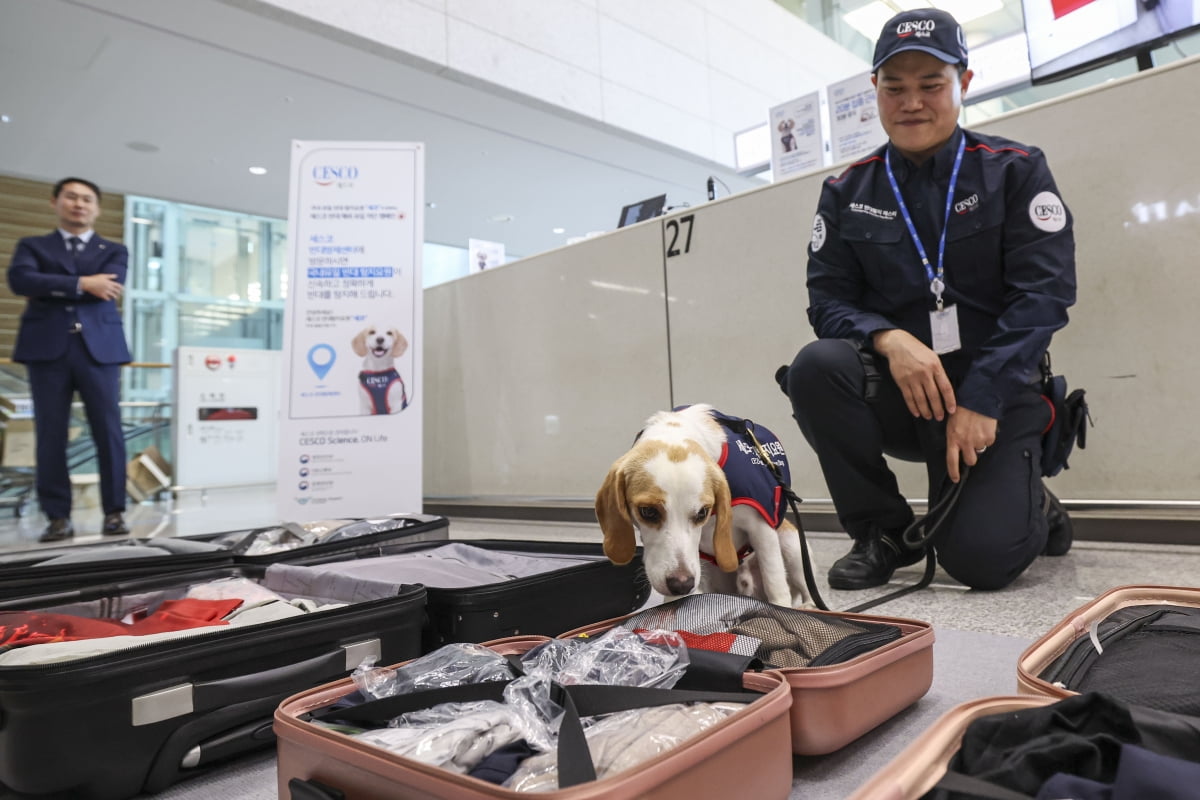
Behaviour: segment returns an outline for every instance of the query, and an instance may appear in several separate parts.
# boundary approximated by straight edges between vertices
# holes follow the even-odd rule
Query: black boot
[[[913,564],[921,560],[925,554],[923,550],[914,551],[903,547],[897,535],[872,531],[856,539],[850,552],[833,563],[828,575],[828,581],[831,588],[843,590],[857,590],[870,588],[886,584],[891,578],[896,568]]]
[[[1069,516],[1059,500],[1043,485],[1044,496],[1043,503],[1043,511],[1047,520],[1048,532],[1046,544],[1043,551],[1043,555],[1052,556],[1061,556],[1066,554],[1071,548],[1073,541],[1073,525]]]

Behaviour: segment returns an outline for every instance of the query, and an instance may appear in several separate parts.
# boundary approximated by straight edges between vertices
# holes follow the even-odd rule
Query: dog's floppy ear
[[[633,559],[636,549],[635,529],[628,514],[625,492],[625,482],[621,459],[613,464],[596,496],[595,503],[595,512],[604,537],[603,549],[605,554],[614,564],[621,565],[627,564]]]
[[[405,353],[408,348],[408,340],[396,329],[390,329],[389,332],[393,335],[394,343],[390,355],[395,358],[399,358]]]
[[[367,353],[366,340],[368,329],[364,328],[360,333],[353,338],[352,343],[352,349],[355,354],[360,357],[364,357]]]
[[[734,572],[738,567],[738,559],[732,536],[732,511],[730,490],[723,471],[714,464],[708,469],[708,477],[714,496],[713,515],[717,518],[713,538],[714,558],[719,568],[726,572]]]

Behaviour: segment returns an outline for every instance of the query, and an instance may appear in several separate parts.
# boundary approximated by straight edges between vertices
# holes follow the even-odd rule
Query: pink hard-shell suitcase
[[[744,688],[763,694],[735,714],[675,748],[626,771],[588,783],[537,795],[552,800],[620,800],[624,798],[649,798],[653,800],[692,800],[703,797],[787,798],[791,790],[792,776],[788,713],[792,697],[781,675],[772,673],[747,673],[743,678]],[[531,795],[408,759],[305,721],[303,715],[333,703],[355,689],[353,682],[347,679],[298,694],[284,701],[276,711],[274,727],[278,743],[278,782],[280,800],[393,800],[400,797],[445,800],[515,800]],[[485,645],[503,655],[524,653],[546,638],[527,636],[493,641]]]
[[[1018,661],[1017,675],[1018,691],[1023,694],[1039,695],[1059,699],[1078,694],[1067,685],[1077,683],[1072,680],[1056,680],[1050,675],[1057,672],[1065,679],[1068,672],[1086,670],[1088,658],[1111,646],[1112,638],[1135,629],[1142,615],[1138,608],[1169,607],[1174,606],[1200,608],[1200,588],[1141,585],[1119,586],[1105,592],[1072,612],[1026,649]],[[1073,668],[1063,657],[1074,657],[1080,664]],[[1195,684],[1182,690],[1193,695]],[[1134,618],[1118,623],[1122,616],[1130,616],[1129,611]],[[1145,683],[1135,679],[1134,683]],[[1159,690],[1166,691],[1160,684]]]
[[[852,795],[850,800],[916,800],[932,789],[945,774],[949,763],[960,747],[963,736],[970,723],[981,717],[1048,705],[1056,701],[1046,697],[1014,696],[984,698],[958,705],[946,713]]]
[[[792,751],[798,755],[824,755],[838,750],[889,719],[924,696],[932,684],[934,631],[929,623],[900,618],[839,612],[804,610],[804,613],[838,619],[895,626],[901,631],[898,638],[841,663],[814,667],[792,667],[775,670],[785,679],[792,695],[790,714]],[[559,638],[599,634],[635,615],[626,615],[563,633]]]

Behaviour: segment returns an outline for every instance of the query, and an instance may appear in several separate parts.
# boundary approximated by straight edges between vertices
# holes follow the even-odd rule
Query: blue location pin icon
[[[332,367],[336,359],[336,352],[333,347],[327,344],[317,344],[308,351],[307,359],[310,366],[320,381],[323,380]]]

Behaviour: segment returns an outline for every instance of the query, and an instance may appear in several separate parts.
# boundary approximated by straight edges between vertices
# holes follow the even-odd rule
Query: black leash
[[[850,613],[858,613],[930,586],[936,570],[936,558],[933,550],[926,545],[950,516],[960,496],[969,473],[969,467],[964,464],[958,482],[922,517],[913,521],[904,531],[901,538],[903,544],[909,551],[926,550],[925,571],[917,582],[846,609]],[[777,466],[767,454],[754,434],[754,423],[746,418],[741,430],[727,422],[726,426],[749,437],[763,463],[768,467],[779,486],[793,514],[801,545],[803,572],[807,588],[814,604],[819,610],[832,611],[821,596],[817,586],[805,533],[798,506],[801,500],[786,482]]]

